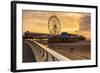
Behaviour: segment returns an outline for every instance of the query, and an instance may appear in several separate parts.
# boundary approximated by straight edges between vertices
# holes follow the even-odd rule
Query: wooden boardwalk
[[[31,40],[24,40],[23,43],[23,62],[43,62],[56,61],[64,61],[64,60],[66,61],[71,60],[58,53],[46,47],[41,44],[38,43]]]

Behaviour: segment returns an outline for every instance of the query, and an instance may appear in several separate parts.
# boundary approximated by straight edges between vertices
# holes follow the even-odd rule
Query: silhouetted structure
[[[62,43],[71,42],[75,42],[87,39],[84,37],[84,36],[76,34],[70,34],[66,32],[63,32],[59,35],[52,35],[40,33],[33,33],[28,31],[23,34],[23,39],[36,39],[42,41],[46,39],[48,40],[48,43]]]
[[[61,29],[60,22],[60,21],[57,16],[54,15],[50,17],[48,21],[48,29],[50,34],[53,35],[58,35],[59,34]]]
[[[81,40],[85,40],[86,38],[84,36],[75,34],[69,34],[65,32],[61,33],[61,35],[51,36],[50,35],[48,42],[51,43],[61,43],[72,42],[76,42]]]
[[[37,39],[44,38],[48,38],[49,34],[36,33],[31,32],[27,31],[23,34],[23,39]]]

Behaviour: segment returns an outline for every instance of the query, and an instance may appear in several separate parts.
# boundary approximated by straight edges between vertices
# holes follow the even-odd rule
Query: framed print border
[[[99,66],[98,65],[98,50],[97,48],[98,44],[98,40],[97,42],[98,38],[97,36],[98,32],[97,30],[98,24],[98,7],[97,6],[83,5],[79,5],[69,4],[65,4],[51,3],[36,2],[32,2],[20,1],[12,1],[11,4],[11,71],[14,72],[30,71],[34,71],[47,70],[62,69],[67,69],[80,68],[95,67]],[[61,67],[54,67],[50,68],[52,67],[48,68],[50,67],[46,68],[37,68],[33,69],[35,68],[31,69],[19,69],[18,71],[17,66],[17,61],[18,63],[17,56],[18,55],[17,52],[18,54],[17,49],[17,44],[18,46],[17,41],[17,35],[18,37],[17,32],[18,28],[17,27],[17,16],[18,18],[17,13],[18,13],[17,8],[17,4],[21,4],[19,5],[23,4],[30,5],[38,5],[51,6],[66,7],[71,7],[86,8],[91,8],[95,9],[96,14],[95,17],[96,15],[95,20],[95,61],[94,59],[95,63],[96,64],[91,65],[87,65],[77,66]]]

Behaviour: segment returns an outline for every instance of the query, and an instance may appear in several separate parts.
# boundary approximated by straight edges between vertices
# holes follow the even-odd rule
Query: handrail
[[[38,62],[51,61],[59,61],[59,60],[49,53],[41,47],[32,41],[31,40],[27,40],[33,42],[35,44],[39,47],[41,48],[40,51],[43,50],[44,52],[43,54],[43,51],[41,56],[40,52],[36,52],[36,49],[39,50],[39,48],[33,48],[33,45],[29,42],[24,42],[30,46],[35,56],[36,61]],[[52,60],[48,59],[51,58],[47,56],[50,55],[52,58]],[[35,47],[36,47],[36,46],[35,45]],[[39,54],[40,54],[40,55],[39,56]],[[43,55],[43,56],[42,57],[42,55]]]
[[[56,52],[45,46],[37,42],[32,40],[33,42],[45,50],[53,56],[60,61],[70,61],[70,59],[65,57],[65,56],[62,55]]]

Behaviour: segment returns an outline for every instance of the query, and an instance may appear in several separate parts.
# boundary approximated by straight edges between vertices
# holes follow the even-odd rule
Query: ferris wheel
[[[59,19],[55,16],[51,16],[48,21],[48,28],[51,35],[59,35],[60,31],[61,28]]]

